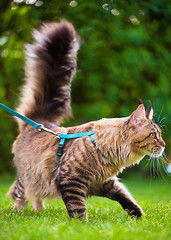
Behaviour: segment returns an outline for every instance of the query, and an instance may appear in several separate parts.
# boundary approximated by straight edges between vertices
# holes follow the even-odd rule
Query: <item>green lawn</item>
[[[44,211],[35,212],[32,210],[30,205],[23,212],[14,212],[11,210],[12,204],[12,200],[5,195],[13,179],[11,177],[3,176],[0,179],[0,240],[26,240],[39,239],[43,240],[64,239],[74,240],[81,239],[81,240],[88,239],[103,239],[107,240],[112,239],[118,240],[125,239],[130,240],[147,239],[167,240],[171,239],[171,181],[168,176],[166,181],[159,179],[148,180],[136,178],[136,177],[122,181],[126,185],[141,207],[143,208],[145,215],[142,220],[131,219],[120,206],[117,202],[102,198],[93,197],[87,200],[87,210],[89,218],[87,222],[83,223],[78,220],[69,220],[65,206],[61,200],[46,201],[46,207]]]

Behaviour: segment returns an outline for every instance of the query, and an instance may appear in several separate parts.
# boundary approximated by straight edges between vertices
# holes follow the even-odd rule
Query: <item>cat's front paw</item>
[[[130,216],[133,217],[139,218],[143,216],[144,214],[142,209],[140,209],[142,208],[137,205],[134,205],[133,207],[129,209],[125,209]]]

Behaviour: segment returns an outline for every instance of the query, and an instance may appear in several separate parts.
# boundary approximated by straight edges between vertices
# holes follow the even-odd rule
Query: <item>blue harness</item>
[[[65,144],[65,140],[68,139],[73,139],[82,137],[86,136],[90,136],[92,143],[96,142],[95,141],[94,132],[94,130],[92,130],[88,132],[79,133],[73,134],[65,134],[53,132],[53,131],[45,127],[44,126],[44,125],[36,123],[36,122],[18,113],[12,109],[6,106],[1,103],[0,102],[0,107],[9,112],[15,116],[19,118],[35,128],[39,131],[45,131],[54,135],[61,140],[58,146],[57,154],[60,160],[61,157],[63,152],[63,148]]]
[[[72,134],[64,134],[60,133],[59,138],[60,138],[60,142],[58,146],[57,154],[59,158],[60,158],[63,152],[63,149],[65,142],[66,139],[71,139],[78,138],[86,136],[90,136],[92,143],[94,143],[95,142],[94,131],[93,129],[92,131],[80,133]]]

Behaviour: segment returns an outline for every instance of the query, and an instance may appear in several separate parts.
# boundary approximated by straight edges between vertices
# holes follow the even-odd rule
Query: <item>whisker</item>
[[[153,169],[154,177],[155,179],[155,175],[157,172],[155,164],[155,159],[157,159],[153,157],[152,162],[153,160]]]
[[[160,173],[161,170],[160,169],[160,160],[159,159],[161,158],[157,157],[156,160],[156,166],[157,174],[160,178],[161,171]]]
[[[147,164],[146,162],[145,168],[147,168],[147,167],[150,162],[150,158],[148,159],[147,160]]]
[[[156,175],[160,177],[160,162],[159,158],[161,157],[156,157],[154,153],[155,152],[153,152],[150,157],[151,162],[150,167],[150,177],[151,175],[154,179]]]
[[[153,154],[154,153],[152,153],[149,159],[150,161],[150,178],[152,181],[153,177],[153,165],[152,167],[153,163],[152,158]]]
[[[158,117],[158,123],[160,118],[160,117],[162,113],[164,107],[164,103],[161,109],[160,113]]]
[[[168,127],[166,126],[168,125],[160,125],[160,127],[162,130]]]
[[[161,164],[165,173],[168,175],[169,175],[166,168],[167,165],[165,159],[168,159],[164,156],[166,155],[164,153],[161,158]]]
[[[162,154],[164,161],[165,166],[167,161],[168,163],[169,161],[169,159],[167,158],[165,153]]]
[[[166,181],[162,172],[162,168],[163,169],[165,170],[162,164],[163,164],[163,156],[161,156],[156,160],[158,160],[159,168],[158,169],[159,173],[159,177],[161,177]]]
[[[162,169],[163,169],[165,173],[166,171],[166,165],[164,160],[164,156],[162,154],[162,156],[154,158],[153,159],[153,172],[155,175],[155,171],[159,177],[161,177],[167,184],[167,180],[165,178],[163,172],[162,174]],[[155,158],[156,160],[156,164],[158,165],[155,165]],[[155,155],[153,154],[152,154],[153,156]]]
[[[152,152],[151,161],[151,166],[152,170],[151,168],[152,172],[152,176],[153,180],[155,177],[154,164],[154,154]]]
[[[163,173],[162,172],[162,168],[167,175],[166,166],[163,160],[164,160],[164,158],[162,155],[159,159],[161,164],[159,165],[161,166],[160,171],[160,175],[167,184],[167,180],[165,178]]]
[[[166,121],[166,118],[162,118],[159,122],[159,125],[162,125],[162,122]]]

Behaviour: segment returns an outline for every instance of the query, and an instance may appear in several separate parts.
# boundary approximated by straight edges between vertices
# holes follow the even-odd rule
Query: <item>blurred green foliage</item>
[[[85,1],[83,0],[71,1],[51,0],[47,1],[43,0],[15,0],[13,1],[1,0],[0,7],[0,101],[14,109],[17,105],[20,88],[24,74],[24,61],[23,46],[24,42],[31,42],[31,33],[33,28],[37,28],[43,21],[57,21],[61,18],[65,18],[73,23],[82,39],[82,45],[78,57],[78,72],[73,82],[72,91],[72,102],[74,119],[65,123],[66,126],[78,124],[89,121],[99,119],[103,117],[115,117],[128,116],[134,111],[137,106],[139,97],[143,99],[145,104],[148,105],[148,99],[151,100],[155,113],[155,121],[164,128],[164,138],[167,144],[166,152],[168,156],[171,155],[171,73],[171,56],[169,52],[171,45],[171,30],[170,26],[171,18],[171,2],[168,0],[159,1],[149,0],[139,1],[141,0],[108,0],[104,1],[90,0]],[[12,164],[11,145],[17,134],[17,125],[7,113],[0,109],[0,172],[9,172],[13,169]]]

